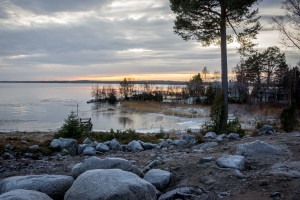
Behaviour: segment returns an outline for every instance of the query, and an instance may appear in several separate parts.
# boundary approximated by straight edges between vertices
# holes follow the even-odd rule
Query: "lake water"
[[[93,125],[93,131],[114,129],[125,130],[130,128],[142,132],[157,132],[162,128],[165,130],[187,130],[188,128],[199,129],[202,121],[199,119],[183,118],[152,113],[133,112],[122,108],[120,104],[115,105],[101,104],[94,104],[96,103],[87,104],[86,101],[92,99],[91,94],[92,84],[66,83],[0,83],[0,131],[4,132],[17,131],[55,131],[60,128],[71,111],[77,112],[77,104],[79,117],[84,118],[91,118]],[[98,84],[101,87],[105,84]],[[111,85],[117,87],[119,85]]]

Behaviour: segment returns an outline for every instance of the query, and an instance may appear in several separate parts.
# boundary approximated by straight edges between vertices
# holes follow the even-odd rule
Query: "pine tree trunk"
[[[226,130],[228,114],[228,90],[227,63],[227,51],[226,32],[226,5],[225,3],[221,3],[221,27],[220,31],[221,37],[221,59],[222,87],[223,110],[223,111],[220,121],[221,119],[220,126],[220,133],[222,134],[226,134]]]

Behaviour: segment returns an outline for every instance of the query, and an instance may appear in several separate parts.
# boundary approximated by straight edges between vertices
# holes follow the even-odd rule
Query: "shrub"
[[[165,135],[164,130],[165,129],[161,128],[160,129],[159,133],[158,133],[155,135],[157,139],[163,139]]]
[[[239,118],[235,118],[235,119],[229,122],[228,123],[227,125],[226,134],[235,133],[239,134],[240,136],[244,136],[245,132],[245,130],[241,128],[241,125],[238,119]]]
[[[205,124],[201,127],[207,132],[212,131],[218,134],[219,132],[220,134],[220,128],[222,115],[225,113],[223,113],[223,109],[222,94],[220,90],[219,90],[214,99],[213,106],[212,104],[210,115],[210,121],[203,123]]]
[[[117,101],[117,99],[114,93],[110,93],[108,98],[108,102],[111,104],[115,104]]]
[[[297,125],[298,121],[297,120],[297,110],[295,101],[293,101],[292,104],[284,108],[280,115],[280,122],[283,130],[289,132],[293,131]]]
[[[60,137],[67,138],[71,138],[78,139],[82,137],[84,130],[83,126],[81,124],[79,118],[74,114],[76,113],[72,111],[71,113],[65,121],[65,122],[62,126],[58,132],[58,134]]]

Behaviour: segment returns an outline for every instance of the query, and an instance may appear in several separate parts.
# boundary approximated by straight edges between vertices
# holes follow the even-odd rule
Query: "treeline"
[[[272,103],[289,104],[294,99],[298,106],[300,102],[300,71],[298,66],[289,67],[286,62],[285,54],[280,52],[279,47],[270,47],[261,52],[254,52],[246,58],[242,59],[238,65],[232,69],[235,75],[235,81],[228,82],[228,98],[229,102],[244,103]],[[115,102],[119,99],[126,100],[157,101],[170,101],[203,104],[212,104],[217,93],[221,88],[220,77],[220,73],[217,71],[210,73],[207,67],[203,67],[202,73],[195,74],[188,82],[179,82],[182,84],[171,84],[159,87],[151,81],[144,81],[143,84],[138,84],[130,78],[125,78],[120,82],[119,88],[115,88],[108,86],[101,88],[94,86],[92,90],[92,96],[97,100],[106,100],[111,102]]]

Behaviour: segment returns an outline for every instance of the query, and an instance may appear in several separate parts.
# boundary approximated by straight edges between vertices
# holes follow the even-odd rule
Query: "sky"
[[[204,47],[195,41],[185,41],[179,36],[174,33],[173,28],[175,16],[170,9],[169,0],[24,0],[0,0],[0,81],[55,80],[120,80],[124,77],[131,77],[135,80],[176,80],[187,81],[192,75],[202,71],[205,65],[211,73],[220,69],[220,48],[216,46]],[[280,46],[282,51],[286,54],[288,64],[294,66],[299,60],[299,51],[281,46],[280,41],[280,34],[272,28],[270,21],[271,17],[282,13],[280,0],[264,0],[258,5],[263,27],[257,38],[258,48],[262,50],[272,46]],[[228,49],[228,73],[231,73],[231,69],[239,63],[240,57],[234,44],[229,44]]]

